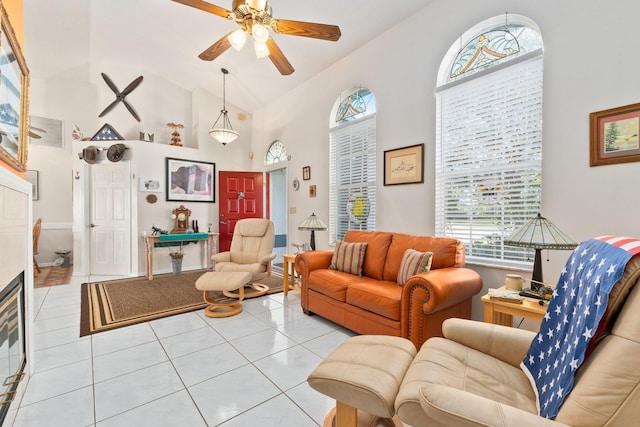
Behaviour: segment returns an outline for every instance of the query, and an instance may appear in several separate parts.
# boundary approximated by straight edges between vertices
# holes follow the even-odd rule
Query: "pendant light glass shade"
[[[226,69],[222,68],[221,70],[223,74],[223,107],[216,121],[209,132],[210,136],[219,142],[223,145],[223,146],[234,141],[239,137],[239,133],[233,130],[228,116],[228,112],[226,109],[226,82],[225,77],[228,72]],[[217,127],[219,123],[221,127]]]

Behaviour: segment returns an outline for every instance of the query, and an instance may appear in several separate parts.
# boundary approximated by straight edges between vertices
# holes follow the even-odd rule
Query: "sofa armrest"
[[[412,277],[404,284],[401,304],[402,336],[410,339],[418,349],[430,336],[442,336],[442,323],[446,318],[453,317],[470,318],[472,297],[480,292],[482,288],[482,278],[476,271],[467,268],[449,267],[429,271]]]
[[[330,265],[333,254],[333,250],[320,250],[316,251],[308,251],[297,254],[294,263],[294,267],[300,278],[301,298],[301,305],[304,311],[308,314],[308,285],[309,275],[312,271],[320,269],[328,269]]]
[[[434,421],[433,425],[444,426],[462,425],[469,426],[515,426],[538,427],[559,427],[567,425],[517,408],[494,401],[485,397],[444,385],[434,384],[427,384],[421,388],[419,395],[420,404],[425,414]]]
[[[535,332],[504,326],[462,319],[451,318],[446,320],[443,324],[442,329],[444,337],[470,348],[474,349],[510,364],[515,367],[519,367],[525,356],[535,336]]]
[[[231,258],[231,254],[228,250],[227,252],[222,252],[214,254],[211,257],[214,262],[230,262]]]

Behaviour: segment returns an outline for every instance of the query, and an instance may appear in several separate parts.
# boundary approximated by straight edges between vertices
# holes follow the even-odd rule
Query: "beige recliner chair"
[[[443,338],[431,338],[424,344],[407,370],[395,402],[395,408],[401,420],[414,427],[429,426],[518,426],[630,426],[640,424],[640,370],[638,366],[640,358],[640,287],[636,285],[640,276],[640,256],[634,256],[626,265],[622,277],[611,290],[603,321],[606,327],[596,347],[577,371],[573,385],[553,420],[538,415],[535,391],[521,366],[535,337],[535,333],[519,329],[460,319],[448,319],[443,326]],[[551,325],[542,323],[544,336],[551,335],[557,330]],[[586,306],[577,303],[575,309],[594,311],[598,304]],[[561,358],[546,358],[550,369]],[[557,343],[562,343],[563,335],[556,333]],[[546,356],[536,353],[535,358]],[[541,398],[541,405],[547,402]]]
[[[275,238],[274,225],[272,221],[267,219],[250,218],[239,220],[236,224],[231,244],[230,251],[218,253],[212,256],[214,263],[214,271],[221,272],[249,272],[252,276],[252,281],[259,280],[264,280],[271,275],[271,261],[277,256],[273,251]],[[245,299],[266,294],[269,289],[267,285],[260,283],[249,283],[245,292]],[[239,298],[238,292],[224,291],[225,296]]]

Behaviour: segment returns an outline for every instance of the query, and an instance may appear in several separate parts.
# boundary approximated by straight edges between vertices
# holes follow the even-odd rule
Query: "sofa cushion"
[[[403,286],[408,279],[413,276],[430,270],[433,254],[432,252],[421,252],[411,249],[407,249],[402,259],[397,279],[398,285]]]
[[[331,262],[330,269],[336,270],[355,275],[360,276],[362,275],[365,255],[368,243],[351,243],[339,241],[336,246]]]
[[[380,281],[364,277],[352,281],[349,285],[347,291],[346,302],[351,305],[362,309],[396,321],[400,320],[401,306],[402,288],[398,286],[396,282]]]
[[[450,267],[464,267],[464,247],[461,242],[453,238],[437,237],[423,237],[397,233],[393,235],[391,244],[389,248],[384,267],[383,280],[392,281],[397,281],[397,279],[403,255],[407,249],[413,249],[423,252],[433,252],[431,270],[436,269]]]
[[[371,278],[381,280],[383,279],[383,271],[388,250],[392,240],[393,233],[368,231],[350,230],[344,235],[344,242],[365,242],[369,243],[365,254],[364,275]]]
[[[347,286],[352,282],[355,277],[353,275],[335,270],[324,269],[313,270],[309,275],[307,285],[308,289],[313,290],[326,296],[341,302],[346,302],[346,296]]]

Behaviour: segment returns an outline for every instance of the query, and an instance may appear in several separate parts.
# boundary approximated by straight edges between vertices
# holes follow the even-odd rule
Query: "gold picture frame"
[[[2,138],[0,142],[0,159],[22,172],[26,171],[28,155],[28,122],[29,100],[28,92],[29,86],[29,70],[5,8],[0,3],[0,74],[3,78],[0,82],[0,131]]]
[[[590,113],[589,117],[590,125],[590,166],[596,166],[640,161],[640,103]]]
[[[424,171],[423,167],[424,161],[424,144],[419,144],[410,146],[384,151],[384,186],[417,183],[424,183]]]

